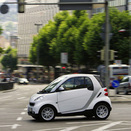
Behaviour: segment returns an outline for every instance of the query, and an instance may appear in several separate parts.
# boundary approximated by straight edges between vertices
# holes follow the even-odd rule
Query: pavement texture
[[[112,103],[131,103],[131,94],[129,95],[121,95],[109,96],[111,100]]]
[[[116,103],[130,103],[131,101],[131,93],[127,95],[122,94],[124,93],[118,94],[117,95],[115,89],[109,89],[108,94],[111,100],[111,102]]]

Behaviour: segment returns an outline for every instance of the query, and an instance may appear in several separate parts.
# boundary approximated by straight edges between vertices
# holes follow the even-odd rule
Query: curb
[[[131,103],[131,101],[115,101],[111,100],[111,103]]]

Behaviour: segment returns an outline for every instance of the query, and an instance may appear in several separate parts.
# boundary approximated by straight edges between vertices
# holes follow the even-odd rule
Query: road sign
[[[114,62],[117,64],[122,64],[122,60],[115,60]]]
[[[112,87],[116,88],[119,87],[119,83],[120,84],[118,80],[114,80],[112,83]]]
[[[61,3],[64,2],[62,3],[67,2],[69,3],[67,4],[60,4],[59,6],[61,11],[62,10],[92,10],[92,4],[91,3],[89,4],[84,4],[86,3],[82,4],[82,2],[92,2],[92,0],[60,0]],[[76,4],[76,2],[80,2],[80,4]],[[73,3],[73,4],[72,5],[72,3]]]
[[[61,54],[61,63],[63,64],[67,64],[68,62],[68,53],[64,52],[62,53]]]

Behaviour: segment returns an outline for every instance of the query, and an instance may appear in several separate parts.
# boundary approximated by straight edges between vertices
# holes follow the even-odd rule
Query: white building
[[[109,2],[109,6],[111,7],[115,7],[119,9],[121,11],[126,10],[126,5],[128,8],[129,1],[131,1],[131,0],[112,0],[110,1]],[[104,8],[102,7],[98,8],[97,8],[93,10],[93,13],[103,12],[104,10]],[[106,0],[92,0],[95,2],[103,2]],[[126,2],[127,2],[127,3],[126,4]]]
[[[48,21],[52,19],[53,21],[53,17],[59,10],[59,9],[57,5],[26,5],[25,13],[19,13],[18,16],[18,34],[19,38],[17,47],[18,49],[18,56],[20,59],[19,58],[19,63],[23,63],[27,63],[27,60],[29,55],[29,51],[31,44],[33,41],[33,36],[37,34],[38,33],[36,24],[42,24],[42,25],[38,27],[40,28],[46,24],[48,23]],[[33,2],[38,3],[56,3],[59,1],[55,0],[26,0],[26,2],[33,3]],[[22,58],[22,62],[21,61]]]

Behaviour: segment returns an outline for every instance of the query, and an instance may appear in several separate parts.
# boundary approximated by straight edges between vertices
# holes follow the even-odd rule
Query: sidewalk
[[[112,103],[131,103],[131,98],[126,97],[122,96],[109,96],[111,100]]]
[[[109,90],[109,96],[111,100],[112,103],[131,103],[131,94],[127,95],[120,94],[116,94],[114,88],[113,90]]]

